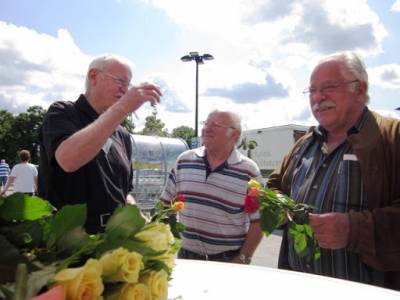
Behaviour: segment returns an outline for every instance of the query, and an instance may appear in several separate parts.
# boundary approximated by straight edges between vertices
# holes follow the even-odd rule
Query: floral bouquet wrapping
[[[313,232],[308,219],[308,214],[314,210],[312,206],[302,203],[297,203],[287,195],[279,194],[268,188],[264,188],[258,181],[251,179],[248,183],[248,192],[244,201],[244,210],[248,213],[255,212],[258,208],[260,212],[260,225],[264,234],[268,236],[277,228],[286,223],[288,226],[288,232],[293,240],[294,249],[297,254],[301,257],[308,259],[312,258],[316,260],[320,258],[320,249],[316,241],[313,237]]]
[[[181,197],[171,205],[166,206],[160,202],[156,207],[156,213],[147,221],[136,206],[128,205],[116,209],[106,224],[105,232],[92,235],[87,234],[83,227],[86,217],[86,206],[82,204],[65,206],[55,213],[53,208],[46,200],[21,194],[14,194],[5,198],[0,197],[0,299],[69,299],[73,300],[88,299],[167,299],[168,281],[171,277],[175,254],[180,248],[179,232],[183,229],[181,224],[176,221],[175,212],[184,208]]]

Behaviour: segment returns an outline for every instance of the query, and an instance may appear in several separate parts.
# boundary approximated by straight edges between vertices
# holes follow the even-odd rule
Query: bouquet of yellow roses
[[[42,199],[17,193],[5,198],[0,197],[0,299],[33,299],[53,299],[57,298],[70,300],[93,299],[167,299],[168,284],[174,264],[175,253],[180,249],[179,233],[184,227],[177,221],[175,212],[185,207],[181,197],[168,207],[160,202],[156,206],[156,212],[149,221],[143,217],[138,207],[131,205],[117,208],[107,222],[104,233],[92,235],[87,234],[83,227],[86,217],[86,206],[82,204],[65,206],[56,212],[49,202]]]

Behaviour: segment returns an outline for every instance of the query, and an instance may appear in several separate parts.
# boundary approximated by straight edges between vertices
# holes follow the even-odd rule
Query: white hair
[[[336,53],[328,56],[319,61],[319,65],[326,62],[339,62],[341,63],[340,67],[340,71],[343,77],[346,78],[351,79],[350,76],[354,76],[358,80],[366,84],[365,103],[369,102],[368,86],[369,86],[368,80],[368,76],[365,65],[359,56],[354,52],[339,52],[341,53]]]
[[[209,115],[216,113],[220,113],[225,114],[229,117],[230,121],[230,126],[231,126],[240,132],[237,140],[236,142],[237,144],[240,140],[240,139],[242,132],[241,118],[238,114],[231,111],[221,111],[216,109],[210,112]],[[226,134],[231,136],[231,132],[232,128],[229,128]]]
[[[89,85],[89,72],[94,69],[98,69],[103,70],[108,65],[114,63],[118,63],[123,65],[129,68],[129,69],[132,73],[133,66],[131,62],[127,59],[121,56],[116,55],[106,54],[107,55],[102,55],[97,57],[93,59],[89,65],[88,70],[86,76],[85,84],[85,88],[86,92],[87,92]]]

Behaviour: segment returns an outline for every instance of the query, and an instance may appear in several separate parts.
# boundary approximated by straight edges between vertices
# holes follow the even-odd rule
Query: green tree
[[[24,112],[17,115],[13,115],[5,111],[0,111],[0,141],[2,158],[7,159],[10,164],[14,164],[18,162],[18,158],[17,154],[19,150],[26,149],[31,152],[32,162],[36,164],[38,163],[38,141],[39,129],[42,124],[44,115],[46,111],[40,106],[31,106]]]
[[[196,136],[193,128],[186,126],[180,126],[172,130],[172,137],[181,138],[186,141],[186,142],[190,147],[191,143],[191,139]]]
[[[121,126],[125,128],[130,134],[132,134],[134,133],[135,125],[132,120],[132,115],[130,115],[125,118],[121,124]]]
[[[256,141],[254,140],[249,140],[248,142],[246,137],[244,137],[241,142],[238,146],[237,148],[239,149],[242,148],[245,152],[247,149],[247,156],[250,158],[252,158],[252,152],[258,145]]]
[[[8,146],[10,142],[11,136],[11,128],[13,127],[14,121],[14,117],[12,114],[5,110],[0,110],[0,158],[2,159],[6,159],[10,164],[10,156],[8,150]]]
[[[153,112],[151,116],[146,117],[145,122],[145,126],[141,133],[142,135],[160,136],[164,137],[168,136],[168,132],[165,128],[164,130],[165,125],[166,124],[161,121],[162,120],[157,118],[157,113]]]

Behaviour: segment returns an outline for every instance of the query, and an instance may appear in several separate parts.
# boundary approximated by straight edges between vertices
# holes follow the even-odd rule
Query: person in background
[[[6,163],[5,159],[1,159],[0,164],[0,192],[1,192],[5,185],[7,181],[10,171],[9,165]]]
[[[321,256],[320,260],[306,261],[295,254],[291,237],[284,231],[278,266],[280,268],[329,276],[400,290],[400,120],[384,117],[368,109],[368,76],[364,64],[356,54],[346,52],[332,55],[320,61],[311,74],[310,85],[308,89],[311,110],[319,125],[310,129],[308,133],[298,141],[279,167],[270,176],[267,183],[268,187],[292,197],[295,201],[313,205],[316,210],[308,217],[316,240],[321,248]]]
[[[182,235],[182,247],[178,254],[179,258],[230,262],[249,264],[252,256],[262,237],[262,233],[259,224],[259,215],[258,210],[250,215],[244,211],[244,199],[247,193],[248,181],[253,178],[261,180],[260,170],[255,162],[241,154],[235,147],[241,135],[241,122],[239,117],[231,112],[217,110],[210,113],[202,130],[202,141],[204,146],[184,152],[178,158],[175,166],[172,170],[160,198],[167,203],[173,201],[177,196],[184,197],[185,209],[179,213],[179,219],[186,227]]]
[[[23,193],[29,195],[34,195],[37,190],[37,186],[38,172],[35,166],[30,163],[31,156],[29,150],[21,150],[18,155],[21,162],[17,164],[13,167],[9,176],[6,184],[4,188],[1,192],[1,195],[5,194],[12,185],[13,187],[13,193]]]
[[[53,103],[49,108],[44,119],[40,134],[40,166],[39,170],[40,196],[50,201],[58,209],[67,204],[87,203],[87,218],[85,226],[88,233],[94,233],[103,231],[107,220],[116,207],[121,206],[128,202],[134,203],[133,197],[129,194],[132,189],[132,166],[131,162],[132,150],[130,134],[120,125],[123,120],[146,102],[156,105],[159,101],[161,94],[159,88],[151,84],[145,83],[135,86],[130,85],[132,74],[130,64],[126,59],[112,55],[96,57],[89,65],[86,78],[86,91],[74,102],[62,101]]]

